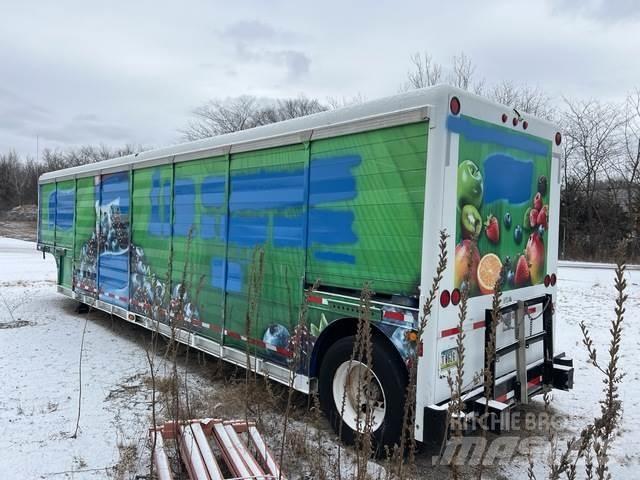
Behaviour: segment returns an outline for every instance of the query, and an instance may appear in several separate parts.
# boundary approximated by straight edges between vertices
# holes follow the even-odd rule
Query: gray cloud
[[[634,21],[640,18],[640,3],[636,0],[556,0],[552,5],[552,11],[556,14],[564,15],[575,14],[594,20],[602,22],[615,22]]]
[[[310,56],[301,50],[290,48],[292,44],[300,42],[303,37],[295,32],[276,28],[263,22],[255,20],[239,21],[228,26],[222,31],[222,38],[233,42],[237,59],[243,62],[252,63],[265,63],[278,67],[285,67],[287,80],[295,81],[309,72],[311,61]]]
[[[127,130],[120,125],[104,122],[96,115],[92,113],[81,113],[73,115],[69,121],[63,122],[58,115],[54,115],[49,109],[40,106],[5,88],[0,88],[0,129],[22,137],[32,138],[37,136],[45,140],[50,140],[56,142],[89,142],[101,139],[119,141],[127,138]]]
[[[452,55],[465,51],[477,65],[477,75],[491,85],[503,80],[538,85],[556,99],[563,95],[618,100],[639,84],[640,35],[633,35],[640,25],[636,0],[545,0],[538,2],[515,0],[440,2],[433,0],[407,0],[402,8],[383,2],[325,0],[321,8],[293,6],[281,0],[238,2],[218,0],[186,0],[180,8],[166,0],[154,2],[154,21],[149,23],[147,3],[114,0],[106,7],[81,0],[66,0],[62,10],[56,2],[39,2],[37,16],[26,2],[5,2],[0,37],[0,152],[13,148],[22,153],[35,154],[37,134],[40,149],[95,143],[117,146],[127,143],[159,146],[176,141],[193,108],[210,99],[250,94],[260,98],[292,97],[300,93],[321,99],[347,97],[358,94],[371,99],[396,93],[406,78],[412,52],[427,50],[438,62],[447,64]],[[104,35],[95,35],[98,26],[106,28]]]
[[[75,115],[71,120],[60,125],[39,126],[38,131],[38,135],[44,139],[56,142],[67,142],[84,143],[102,140],[126,143],[130,135],[126,128],[119,124],[101,121],[96,115],[90,114]]]
[[[291,31],[279,29],[258,20],[241,20],[226,27],[222,32],[222,36],[235,42],[250,44],[257,42],[291,42],[301,40],[301,35]]]
[[[15,131],[22,129],[32,123],[41,122],[50,120],[51,114],[49,110],[10,90],[0,87],[0,126]]]

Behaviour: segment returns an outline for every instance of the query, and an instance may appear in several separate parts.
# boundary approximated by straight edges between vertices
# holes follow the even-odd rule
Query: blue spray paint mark
[[[211,285],[215,288],[225,290],[225,275],[227,278],[226,291],[231,292],[240,293],[242,290],[243,277],[242,268],[240,264],[236,262],[226,262],[225,259],[219,258],[214,258],[211,262]]]
[[[349,155],[347,156],[320,158],[313,158],[311,162],[310,171],[310,181],[309,204],[312,207],[324,203],[354,199],[357,194],[355,178],[350,170],[361,163],[361,156]]]
[[[225,199],[227,192],[225,176],[210,176],[205,178],[199,186],[201,216],[196,220],[196,187],[191,179],[180,179],[175,181],[174,207],[174,236],[187,236],[191,227],[197,221],[200,238],[226,240],[235,246],[250,248],[270,242],[277,248],[302,248],[304,244],[305,223],[307,223],[309,244],[324,245],[343,245],[357,243],[357,236],[353,230],[354,216],[352,211],[317,207],[325,204],[353,199],[357,196],[356,183],[352,170],[361,163],[361,157],[357,155],[312,158],[310,166],[309,203],[308,217],[304,214],[306,169],[299,169],[235,174],[230,177],[228,209],[231,213],[230,219],[226,217]],[[214,259],[211,264],[211,281],[213,286],[222,289],[226,277],[228,291],[242,291],[242,266],[237,263]],[[356,259],[353,255],[328,251],[315,253],[317,260],[354,264]],[[160,197],[160,177],[154,176],[152,197]],[[159,203],[152,200],[152,216],[162,217]],[[171,233],[157,230],[152,231],[164,236]]]
[[[246,210],[259,210],[284,209],[302,206],[304,199],[304,169],[287,171],[263,171],[253,174],[232,175],[231,180],[231,190],[229,202],[229,208],[231,212]]]
[[[506,131],[500,128],[478,124],[465,117],[461,117],[448,116],[447,121],[447,129],[455,133],[461,134],[468,140],[478,142],[486,142],[500,145],[504,147],[518,149],[536,155],[548,156],[550,147],[546,142],[528,136],[518,132],[514,132]]]
[[[195,227],[195,186],[193,181],[189,179],[177,179],[175,182],[174,205],[175,214],[174,217],[174,233],[178,236],[188,236],[192,228]],[[193,233],[194,235],[197,233],[194,229]]]
[[[495,201],[504,199],[510,203],[515,204],[522,203],[530,200],[532,196],[532,183],[534,166],[532,161],[522,161],[505,154],[495,154],[488,157],[484,162],[484,202],[488,204]]]
[[[354,220],[354,212],[347,210],[343,211],[339,210],[328,210],[315,208],[309,211],[309,239],[310,243],[316,243],[326,245],[335,245],[356,243],[358,239],[352,228]]]
[[[150,193],[151,213],[148,230],[150,234],[164,237],[170,235],[171,231],[170,227],[171,189],[171,183],[167,180],[161,185],[161,179],[160,170],[155,170],[152,179],[152,185]]]
[[[303,227],[304,217],[300,215],[295,217],[275,216],[273,219],[273,242],[276,247],[285,247],[302,248],[303,244]]]
[[[327,251],[314,251],[314,256],[317,260],[324,261],[328,261],[340,263],[355,264],[355,256],[353,255]]]
[[[226,215],[222,215],[221,212],[225,199],[225,193],[226,177],[222,176],[209,176],[204,179],[200,187],[200,194],[203,213],[201,215],[200,221],[202,238],[207,239],[216,239],[225,240],[226,231]]]
[[[208,208],[220,207],[224,206],[226,177],[222,176],[209,176],[204,179],[200,187],[201,191],[201,199],[202,205]]]
[[[231,215],[229,229],[229,242],[240,246],[251,247],[266,243],[268,230],[268,217],[242,216],[235,216]]]

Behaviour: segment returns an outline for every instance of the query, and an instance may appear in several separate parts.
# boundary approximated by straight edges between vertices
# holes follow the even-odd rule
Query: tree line
[[[591,260],[611,260],[614,256],[614,251],[623,239],[630,259],[637,260],[640,255],[640,88],[628,93],[622,102],[565,97],[554,99],[539,87],[504,80],[498,83],[488,83],[479,73],[471,58],[463,53],[453,56],[447,64],[437,63],[428,52],[418,52],[410,57],[410,67],[398,90],[405,91],[445,83],[479,94],[523,112],[557,123],[563,134],[563,158],[560,221],[560,257]],[[364,101],[360,95],[351,98],[319,100],[302,95],[298,97],[268,100],[250,96],[210,100],[193,110],[190,121],[179,131],[182,140],[191,141],[246,129],[316,113]],[[37,179],[42,173],[139,152],[144,148],[127,145],[117,148],[101,145],[58,149],[45,149],[39,158],[21,157],[14,151],[0,153],[0,211],[24,204],[37,203]]]

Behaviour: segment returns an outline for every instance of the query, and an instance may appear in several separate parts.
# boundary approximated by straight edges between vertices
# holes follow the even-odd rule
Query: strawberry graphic
[[[524,286],[529,283],[530,279],[530,275],[529,266],[525,255],[521,255],[518,259],[514,276],[514,283],[516,287],[520,287]]]
[[[546,205],[539,211],[536,222],[537,224],[542,226],[546,229],[547,228],[548,218],[548,206]]]
[[[492,243],[497,244],[499,241],[499,223],[496,217],[492,214],[490,214],[487,219],[485,223],[485,232],[487,237]]]
[[[537,192],[533,200],[533,208],[538,211],[542,210],[543,204],[542,197],[540,193],[541,192]]]
[[[529,219],[530,227],[533,228],[537,226],[538,222],[539,211],[537,209],[533,208],[532,210],[531,208],[529,215]]]

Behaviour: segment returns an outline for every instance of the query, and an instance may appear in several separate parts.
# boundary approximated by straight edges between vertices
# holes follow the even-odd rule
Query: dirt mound
[[[13,208],[7,211],[2,213],[2,219],[9,221],[31,221],[35,222],[37,219],[37,205],[21,205]]]

